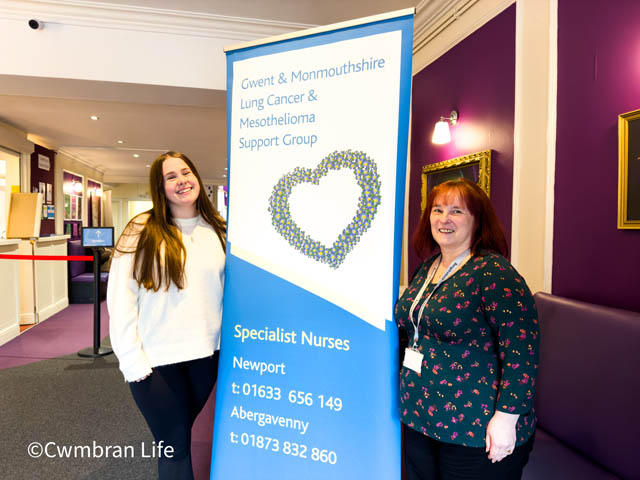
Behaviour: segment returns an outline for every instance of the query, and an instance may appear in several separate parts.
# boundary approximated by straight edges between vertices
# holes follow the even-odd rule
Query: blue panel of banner
[[[225,295],[211,472],[211,479],[400,479],[400,427],[397,403],[398,348],[392,309],[398,294],[410,99],[413,14],[398,16],[229,52],[227,57],[228,79],[229,210]]]

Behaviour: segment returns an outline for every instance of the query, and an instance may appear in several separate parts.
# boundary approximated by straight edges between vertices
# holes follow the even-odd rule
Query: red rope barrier
[[[58,260],[81,261],[93,261],[93,256],[66,256],[44,255],[20,255],[0,254],[0,259],[23,260]]]

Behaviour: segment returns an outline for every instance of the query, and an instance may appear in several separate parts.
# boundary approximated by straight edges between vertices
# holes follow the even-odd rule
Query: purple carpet
[[[26,331],[16,338],[0,347],[0,370],[25,365],[43,360],[51,359],[76,353],[82,349],[93,346],[93,304],[72,304],[62,311]],[[213,418],[216,390],[214,389],[207,403],[196,420],[192,430],[192,457],[195,480],[206,480],[210,478],[210,471],[213,425]],[[105,301],[101,303],[101,340],[108,335],[109,327],[109,317]]]
[[[26,331],[16,338],[0,347],[0,369],[14,367],[33,363],[41,360],[50,359],[75,353],[93,345],[93,304],[72,304],[65,309]],[[109,327],[109,318],[105,301],[101,303],[101,339],[108,335]]]

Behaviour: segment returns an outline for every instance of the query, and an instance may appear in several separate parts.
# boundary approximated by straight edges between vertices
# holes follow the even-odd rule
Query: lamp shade
[[[450,143],[451,139],[449,127],[449,123],[446,121],[438,121],[435,125],[432,138],[432,143],[437,144],[443,144]]]

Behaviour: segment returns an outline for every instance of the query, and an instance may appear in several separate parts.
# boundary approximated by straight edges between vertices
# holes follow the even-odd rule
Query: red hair
[[[473,216],[474,220],[474,229],[471,242],[471,252],[475,255],[482,251],[489,251],[498,253],[507,258],[508,253],[508,246],[505,235],[491,202],[485,192],[475,183],[467,179],[461,178],[444,182],[434,187],[427,197],[427,203],[417,227],[412,237],[412,244],[416,253],[421,259],[425,259],[439,247],[431,234],[430,214],[434,203],[437,198],[458,196]]]

